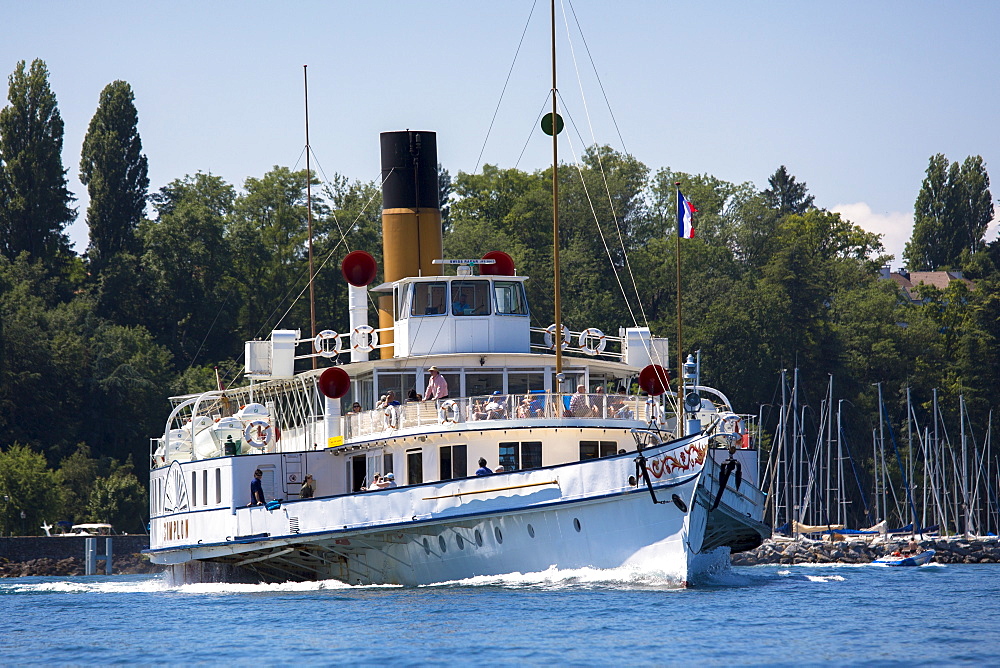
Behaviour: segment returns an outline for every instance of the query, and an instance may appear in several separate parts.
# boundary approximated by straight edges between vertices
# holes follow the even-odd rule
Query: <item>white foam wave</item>
[[[401,585],[354,585],[331,579],[331,580],[295,582],[250,584],[246,583],[193,583],[179,585],[171,588],[172,591],[185,594],[208,595],[216,595],[258,593],[303,592],[334,590],[349,590],[399,588]]]
[[[801,580],[820,583],[846,581],[846,578],[840,575],[816,575],[793,573],[791,570],[786,569],[777,571],[777,575],[784,577],[796,578]]]
[[[626,566],[609,569],[602,569],[587,567],[571,569],[561,569],[551,566],[544,571],[524,573],[516,572],[494,575],[477,576],[427,585],[427,587],[458,586],[472,587],[491,586],[496,587],[519,588],[563,589],[579,587],[601,587],[648,589],[678,589],[684,586],[678,575],[662,571],[651,570],[640,566]]]
[[[169,590],[168,586],[161,576],[139,580],[115,581],[110,580],[96,581],[88,579],[60,580],[50,580],[39,582],[16,582],[0,584],[0,592],[17,593],[145,593]]]

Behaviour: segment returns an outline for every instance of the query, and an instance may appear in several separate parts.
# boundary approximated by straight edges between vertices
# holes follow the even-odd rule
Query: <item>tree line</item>
[[[183,175],[151,193],[131,85],[115,80],[101,91],[80,153],[79,176],[87,189],[89,242],[83,254],[73,252],[65,228],[79,216],[63,162],[63,124],[44,61],[19,62],[8,80],[8,104],[0,113],[0,511],[0,533],[36,530],[43,520],[109,521],[132,532],[146,526],[145,485],[149,438],[162,433],[168,396],[210,389],[237,380],[244,340],[267,337],[274,327],[310,329],[306,299],[307,178],[311,178],[318,324],[341,332],[348,328],[340,260],[359,248],[382,260],[379,185],[337,175],[328,183],[281,165],[236,185],[208,172]],[[915,203],[915,226],[903,257],[911,270],[957,270],[976,282],[973,290],[958,281],[944,290],[922,288],[914,304],[879,273],[887,261],[879,237],[816,205],[806,185],[780,166],[763,189],[663,167],[655,170],[607,146],[592,146],[579,162],[559,168],[561,281],[565,322],[573,329],[647,325],[659,336],[675,332],[675,182],[697,207],[696,238],[681,241],[684,349],[704,352],[704,382],[722,387],[743,413],[774,404],[780,369],[799,368],[803,386],[822,392],[830,373],[861,424],[877,411],[873,384],[881,381],[899,408],[907,386],[924,403],[936,387],[943,406],[954,406],[963,394],[973,419],[984,425],[1000,390],[993,381],[1000,371],[1000,242],[984,238],[994,207],[985,165],[978,155],[953,164],[943,155],[932,156]],[[441,172],[445,255],[476,258],[493,249],[505,250],[532,279],[527,283],[535,327],[552,323],[551,169],[528,171],[486,164],[478,174]]]

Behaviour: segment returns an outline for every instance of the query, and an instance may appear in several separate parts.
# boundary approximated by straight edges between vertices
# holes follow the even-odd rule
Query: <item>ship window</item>
[[[505,472],[538,468],[542,467],[542,443],[538,441],[520,443],[516,442],[499,442],[499,449],[498,464],[504,467]]]
[[[523,284],[519,282],[497,281],[494,284],[494,291],[497,313],[507,315],[528,315],[527,301],[526,301],[523,289]]]
[[[191,475],[191,506],[197,506],[197,472],[192,470]]]
[[[215,472],[215,488],[216,486],[215,503],[220,505],[222,501],[222,490],[221,469],[216,467]]]
[[[475,281],[452,281],[452,315],[472,315],[481,316],[490,314],[489,281],[479,280]]]
[[[521,445],[521,455],[522,469],[528,469],[541,468],[542,464],[542,442],[523,442]]]
[[[595,458],[610,456],[616,454],[618,445],[617,441],[579,441],[580,460],[597,459]]]
[[[433,282],[431,283],[417,283],[413,285],[413,293],[410,305],[410,315],[416,316],[435,315],[444,315],[447,311],[447,282]]]
[[[423,483],[422,458],[422,450],[412,450],[406,452],[407,470],[407,484],[413,485]]]
[[[467,477],[467,464],[466,445],[455,445],[453,446],[442,446],[440,449],[440,480],[449,480],[459,478]]]
[[[390,452],[383,455],[383,472],[386,473],[394,472],[393,469],[393,456]]]
[[[531,392],[544,392],[544,374],[539,372],[518,372],[512,371],[508,373],[508,392],[512,394],[523,394]]]
[[[503,466],[505,471],[512,471],[519,470],[519,443],[515,442],[501,442],[499,445],[499,454],[498,463]]]
[[[208,470],[204,469],[202,472],[202,505],[208,505]]]

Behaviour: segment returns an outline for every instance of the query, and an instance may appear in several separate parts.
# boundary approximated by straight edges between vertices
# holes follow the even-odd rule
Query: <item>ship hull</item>
[[[717,508],[711,509],[719,485],[718,466],[704,437],[692,436],[642,452],[651,485],[645,485],[637,452],[546,468],[272,505],[175,514],[157,519],[161,546],[150,551],[152,561],[168,565],[175,582],[211,580],[272,581],[336,579],[347,583],[418,585],[485,576],[561,569],[634,567],[686,585],[727,560],[729,549],[757,545],[767,530],[750,516],[759,503],[756,490],[747,484],[739,491],[730,482]]]

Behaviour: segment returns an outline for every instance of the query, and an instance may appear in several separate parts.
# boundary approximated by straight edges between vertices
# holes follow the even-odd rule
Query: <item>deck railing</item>
[[[428,425],[440,425],[508,420],[612,420],[649,422],[658,410],[653,402],[634,396],[598,394],[586,394],[586,401],[573,399],[571,394],[529,394],[490,395],[451,399],[443,401],[411,402],[400,405],[392,405],[345,416],[345,439],[353,439],[371,435],[381,435],[404,429]]]

